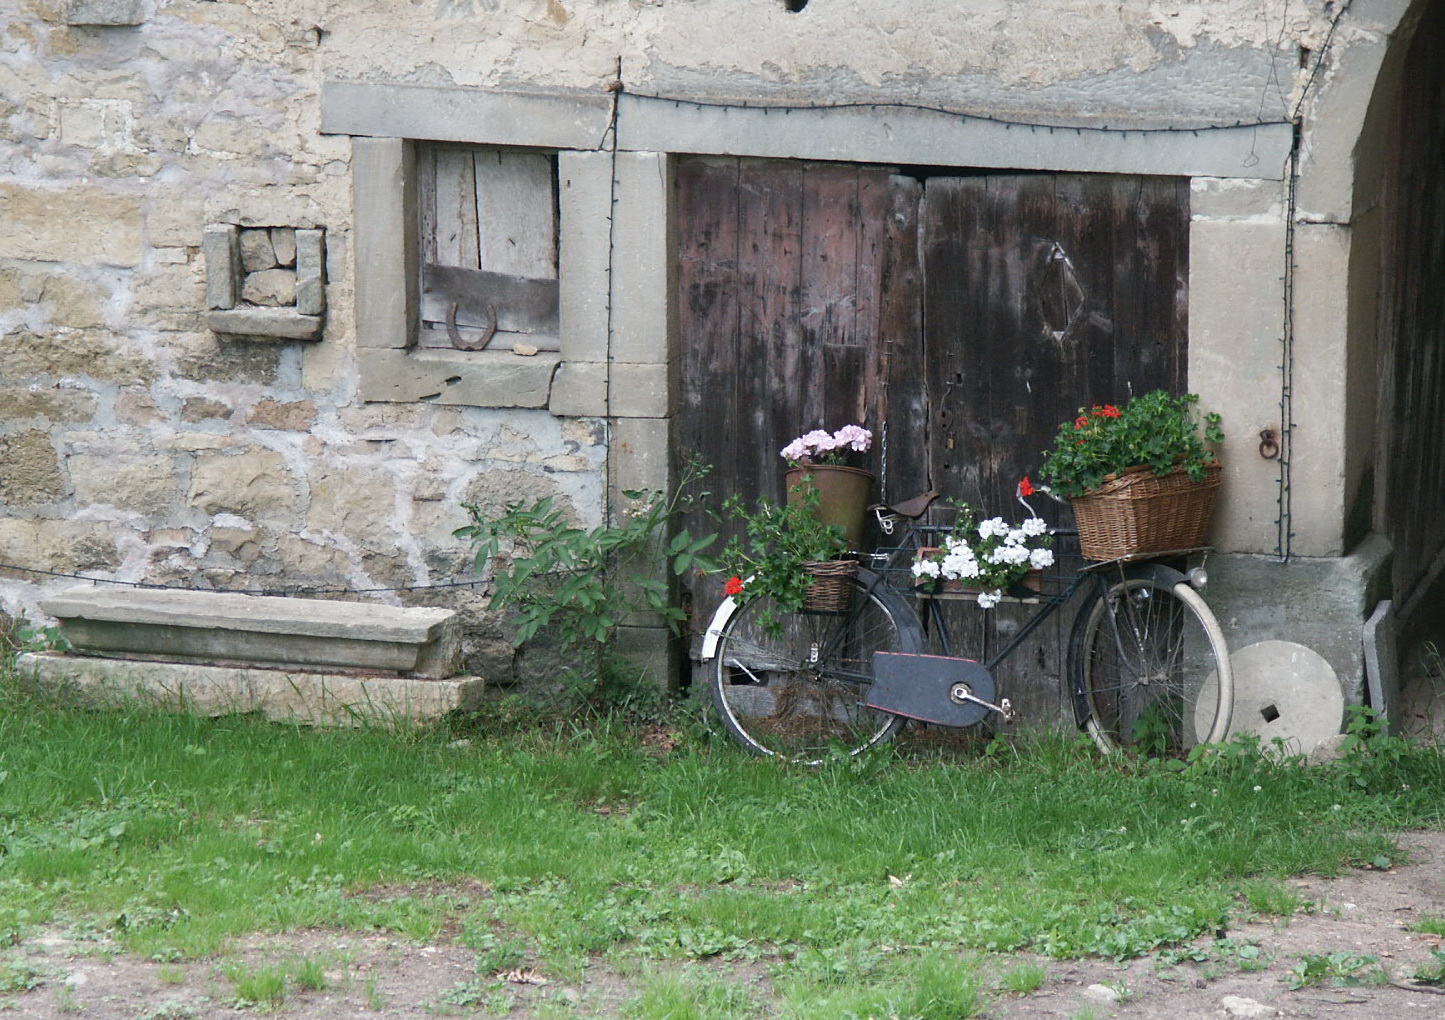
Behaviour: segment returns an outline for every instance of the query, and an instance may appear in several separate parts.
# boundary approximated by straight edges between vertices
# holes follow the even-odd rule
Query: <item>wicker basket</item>
[[[858,570],[858,562],[853,560],[831,560],[805,563],[803,567],[805,573],[811,580],[802,608],[804,612],[823,613],[845,613],[850,606],[853,589],[853,580]]]
[[[1101,561],[1143,554],[1196,548],[1204,546],[1220,481],[1220,466],[1216,463],[1207,468],[1204,479],[1195,483],[1183,468],[1158,477],[1145,467],[1135,468],[1106,480],[1100,487],[1071,501],[1079,532],[1082,555],[1086,560]]]

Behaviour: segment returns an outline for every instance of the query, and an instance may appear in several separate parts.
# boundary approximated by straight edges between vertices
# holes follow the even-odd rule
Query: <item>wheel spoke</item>
[[[775,613],[767,600],[756,599],[737,609],[722,630],[711,687],[719,714],[732,735],[752,751],[802,761],[817,761],[836,745],[852,753],[890,738],[901,722],[897,717],[867,707],[863,697],[872,680],[872,657],[875,651],[920,650],[923,639],[910,610],[888,592],[877,592],[861,578],[856,584],[851,607],[846,614]]]
[[[1082,610],[1070,648],[1080,715],[1099,746],[1108,752],[1129,746],[1154,754],[1179,755],[1202,741],[1222,739],[1232,701],[1232,685],[1222,633],[1204,602],[1186,585],[1157,582],[1145,575],[1120,581]]]

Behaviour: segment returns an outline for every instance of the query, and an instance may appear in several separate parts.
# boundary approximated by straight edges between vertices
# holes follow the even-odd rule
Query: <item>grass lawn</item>
[[[769,1015],[825,1018],[876,1015],[938,1019],[970,1016],[983,1006],[977,958],[1020,948],[1055,957],[1095,955],[1121,959],[1188,942],[1249,913],[1289,913],[1297,904],[1286,877],[1391,862],[1398,828],[1437,825],[1445,798],[1445,755],[1390,738],[1362,744],[1336,766],[1303,768],[1239,743],[1193,763],[1103,760],[1083,744],[1046,737],[961,759],[909,759],[888,751],[805,770],[749,757],[694,724],[644,730],[608,719],[491,732],[477,725],[411,734],[301,730],[240,718],[211,719],[138,711],[87,712],[23,693],[12,674],[0,674],[0,946],[50,925],[118,937],[128,952],[169,961],[222,957],[237,936],[315,927],[389,931],[411,940],[455,939],[476,953],[479,976],[522,966],[558,976],[576,975],[593,960],[745,960],[769,973]],[[639,1018],[756,1016],[761,1008],[746,988],[663,967],[628,1007]],[[1022,969],[1009,976],[1024,992],[1033,979]]]

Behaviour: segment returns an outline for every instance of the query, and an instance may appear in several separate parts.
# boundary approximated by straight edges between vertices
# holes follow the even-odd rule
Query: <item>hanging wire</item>
[[[1278,503],[1276,556],[1282,562],[1288,562],[1291,554],[1292,522],[1291,460],[1293,427],[1294,319],[1296,217],[1300,159],[1301,125],[1296,119],[1288,162],[1283,281],[1284,320],[1282,326],[1280,362],[1280,411],[1281,433],[1278,462]]]
[[[1295,362],[1294,340],[1296,251],[1299,181],[1300,177],[1305,104],[1318,82],[1323,66],[1331,51],[1340,22],[1350,8],[1352,0],[1346,0],[1336,11],[1290,115],[1292,138],[1286,169],[1287,191],[1283,276],[1283,294],[1284,312],[1281,335],[1280,366],[1280,422],[1277,536],[1276,555],[1281,562],[1289,562],[1292,552],[1292,439],[1296,424],[1293,418],[1293,381]]]
[[[604,442],[608,450],[613,446],[612,388],[613,384],[613,345],[615,238],[616,207],[618,200],[618,125],[621,98],[625,91],[622,75],[622,58],[619,54],[616,61],[616,77],[607,87],[610,97],[610,109],[608,123],[602,139],[609,148],[609,200],[607,212],[607,236],[608,254],[606,262],[605,317],[604,315],[606,379],[604,391]],[[609,456],[607,460],[608,490],[615,489],[615,459]],[[603,512],[604,520],[609,525],[614,523],[612,500],[604,498]]]
[[[625,93],[629,99],[672,104],[676,108],[684,104],[701,109],[783,111],[903,110],[929,113],[1004,126],[1054,130],[1073,130],[1078,134],[1093,132],[1116,134],[1123,133],[1192,133],[1285,125],[1291,123],[1287,118],[1267,119],[1262,117],[1252,121],[1237,120],[1231,124],[1172,125],[1153,127],[1112,128],[1108,126],[1094,127],[1014,119],[957,110],[931,104],[897,101],[854,101],[830,103],[749,103],[745,101],[711,100],[629,90]]]

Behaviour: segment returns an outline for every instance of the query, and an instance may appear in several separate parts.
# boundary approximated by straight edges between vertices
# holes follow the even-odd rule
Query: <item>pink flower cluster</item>
[[[822,429],[810,431],[794,440],[781,450],[781,456],[790,463],[811,463],[815,461],[825,462],[838,459],[848,451],[865,452],[871,447],[872,433],[868,429],[850,423],[832,434]]]

